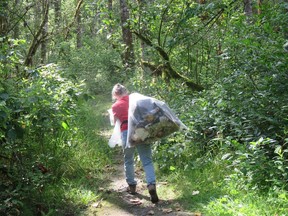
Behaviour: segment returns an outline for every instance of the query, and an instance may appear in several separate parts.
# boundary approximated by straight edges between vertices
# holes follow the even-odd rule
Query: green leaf
[[[169,169],[171,171],[175,171],[177,169],[173,166],[170,166]]]
[[[276,147],[276,148],[274,152],[279,155],[283,154],[282,153],[282,147],[283,146],[279,145],[277,146]]]
[[[7,133],[7,137],[12,140],[16,140],[17,134],[16,136],[16,131],[14,129],[10,129]]]
[[[67,123],[63,121],[61,124],[64,129],[67,130],[69,129],[69,127]]]

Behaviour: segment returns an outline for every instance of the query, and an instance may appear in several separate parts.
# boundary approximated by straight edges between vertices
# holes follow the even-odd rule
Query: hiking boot
[[[128,190],[127,188],[128,193],[132,194],[133,195],[137,194],[136,193],[136,185],[129,185]]]
[[[160,200],[159,199],[157,195],[156,188],[155,184],[150,184],[152,185],[148,185],[148,188],[147,186],[150,195],[150,199],[152,203],[156,203]]]

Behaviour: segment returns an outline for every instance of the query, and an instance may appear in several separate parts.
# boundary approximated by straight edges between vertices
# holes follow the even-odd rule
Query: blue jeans
[[[125,148],[126,146],[127,134],[127,130],[121,133],[121,137],[123,145],[124,159],[124,167],[126,178],[126,182],[130,185],[136,185],[137,183],[135,179],[134,164],[134,152],[136,147],[142,164],[145,174],[147,185],[154,184],[156,183],[155,173],[152,159],[152,155],[151,144],[140,144],[135,147]]]

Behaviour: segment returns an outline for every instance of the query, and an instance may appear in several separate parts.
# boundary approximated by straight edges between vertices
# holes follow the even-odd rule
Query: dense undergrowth
[[[107,125],[108,119],[102,117],[108,107],[104,104],[111,99],[97,97],[88,105],[84,102],[87,97],[83,92],[82,84],[78,82],[69,80],[62,75],[63,70],[52,63],[29,73],[26,78],[11,77],[7,71],[7,77],[1,80],[1,112],[0,171],[1,180],[0,187],[0,215],[77,215],[90,202],[97,199],[99,185],[104,183],[103,174],[106,165],[110,164],[111,153],[108,148],[106,137],[100,133]]]
[[[143,89],[135,82],[130,91],[138,91],[165,100],[187,126],[189,130],[177,133],[153,145],[158,181],[169,181],[173,188],[179,192],[177,199],[185,208],[195,212],[201,212],[207,215],[284,215],[287,211],[287,196],[286,185],[281,176],[286,174],[281,171],[281,157],[277,163],[263,156],[259,143],[250,142],[251,146],[242,144],[238,141],[231,141],[231,137],[226,137],[222,134],[206,134],[204,130],[197,130],[197,121],[193,119],[199,116],[199,112],[204,113],[205,109],[197,105],[196,95],[189,92],[179,91],[178,84],[167,86],[164,82],[162,85],[166,91],[153,87]],[[71,121],[60,122],[59,128],[60,134],[54,134],[53,139],[43,139],[43,144],[36,148],[33,144],[21,142],[30,149],[22,148],[21,157],[30,159],[15,160],[13,164],[3,164],[0,176],[6,179],[1,183],[2,194],[1,211],[7,215],[81,215],[82,210],[90,203],[100,198],[99,186],[105,185],[105,167],[113,162],[114,151],[107,146],[110,127],[106,109],[111,105],[110,95],[98,95],[88,101],[83,101],[78,106],[78,110],[73,113],[74,117]],[[271,169],[273,175],[271,179],[266,176],[253,160],[261,160],[261,165]],[[288,163],[283,152],[282,164]],[[187,103],[194,104],[191,109],[187,110]],[[7,147],[10,142],[0,147]],[[166,192],[160,189],[159,194]],[[275,164],[280,171],[275,170]],[[254,156],[249,157],[253,152]],[[6,151],[2,151],[2,156]],[[250,177],[246,174],[250,172]],[[246,169],[247,173],[242,172]],[[47,168],[46,172],[43,168]]]
[[[175,190],[180,191],[179,200],[187,205],[190,210],[211,215],[286,215],[288,207],[287,202],[287,137],[286,118],[282,118],[283,122],[279,126],[284,130],[269,134],[269,121],[273,121],[273,117],[260,116],[260,108],[268,112],[271,108],[266,106],[258,107],[253,116],[253,102],[248,108],[249,102],[244,108],[243,113],[237,108],[239,104],[229,100],[223,101],[226,94],[218,94],[217,91],[225,91],[225,86],[215,86],[213,90],[196,94],[179,90],[180,84],[166,86],[162,85],[163,89],[158,89],[159,81],[156,86],[150,85],[150,89],[145,88],[141,89],[148,94],[160,92],[159,96],[170,104],[185,124],[189,127],[188,131],[177,133],[157,143],[154,147],[156,161],[162,176],[166,173],[162,180],[168,180],[174,183]],[[244,102],[251,98],[238,98]],[[224,110],[229,107],[229,114]],[[250,109],[249,114],[246,109]],[[258,121],[253,120],[258,117]],[[282,109],[280,113],[286,110]]]
[[[198,92],[192,91],[179,80],[166,80],[159,77],[154,77],[135,66],[133,76],[127,76],[122,68],[120,54],[99,39],[86,38],[82,49],[67,49],[58,64],[50,64],[31,69],[23,66],[21,52],[26,41],[12,39],[8,37],[1,38],[0,87],[0,215],[79,215],[81,211],[89,203],[99,199],[99,185],[105,185],[105,167],[113,162],[113,150],[108,148],[107,141],[111,127],[106,114],[111,102],[110,92],[113,85],[122,80],[131,92],[136,91],[165,101],[176,113],[189,130],[176,133],[156,143],[153,147],[158,180],[169,181],[179,193],[178,199],[188,210],[201,212],[207,215],[273,215],[284,216],[288,211],[288,118],[288,98],[287,53],[283,47],[287,33],[287,4],[282,3],[265,8],[265,12],[256,17],[247,24],[246,17],[240,14],[227,14],[229,22],[222,23],[217,30],[221,53],[210,53],[216,42],[203,40],[202,53],[208,53],[205,59],[203,54],[203,70],[200,75],[205,90]],[[185,70],[186,62],[177,61],[176,67]],[[209,73],[211,69],[217,74]],[[176,49],[174,56],[179,54]]]
[[[258,111],[248,113],[247,109],[253,110],[255,103],[247,103],[242,113],[238,108],[239,104],[225,94],[225,85],[215,85],[213,91],[207,91],[196,94],[181,87],[182,83],[174,82],[168,84],[160,80],[156,82],[147,77],[145,81],[131,80],[127,85],[132,92],[137,91],[166,101],[190,130],[176,133],[156,143],[153,147],[158,180],[169,181],[179,193],[178,200],[188,209],[210,215],[284,215],[287,211],[287,145],[285,117],[282,113],[285,109],[286,95],[282,93],[285,98],[278,98],[282,112],[274,110],[279,123],[277,133],[269,133],[270,124],[264,121],[273,121],[273,117],[267,118]],[[108,148],[107,141],[111,127],[107,115],[107,110],[111,103],[110,95],[97,95],[86,101],[81,87],[60,76],[61,72],[55,65],[49,65],[34,72],[32,79],[37,79],[38,85],[31,86],[25,80],[14,89],[8,88],[3,84],[1,118],[6,118],[6,125],[2,124],[2,132],[1,155],[1,213],[8,215],[78,215],[90,203],[100,198],[99,185],[105,185],[105,167],[113,162],[113,149]],[[268,112],[271,108],[261,105],[262,113]],[[240,101],[252,100],[243,96]],[[11,78],[8,82],[16,82]],[[226,112],[228,106],[230,114]],[[258,121],[253,120],[257,117]]]

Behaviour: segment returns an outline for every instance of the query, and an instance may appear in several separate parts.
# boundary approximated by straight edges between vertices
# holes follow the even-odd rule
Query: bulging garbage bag
[[[187,128],[177,117],[165,103],[154,98],[150,97],[137,93],[133,93],[129,95],[128,125],[127,143],[126,147],[131,147],[140,144],[144,144],[153,142],[171,134],[176,131]]]

